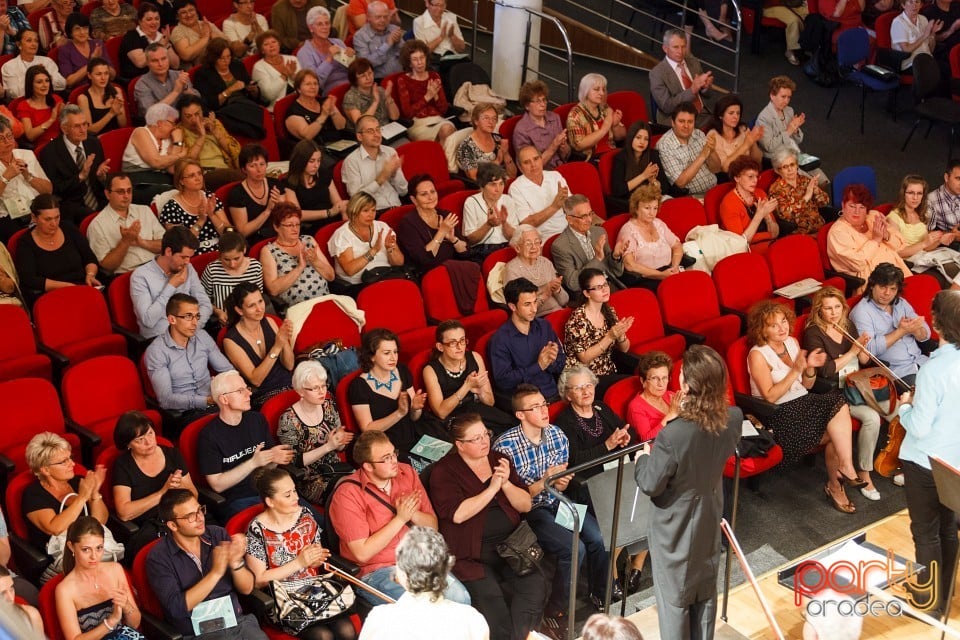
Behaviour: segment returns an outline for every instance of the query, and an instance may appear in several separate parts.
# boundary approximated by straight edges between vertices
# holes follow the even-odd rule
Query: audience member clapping
[[[26,521],[29,541],[39,549],[48,549],[48,543],[52,537],[62,535],[77,518],[88,513],[104,525],[109,515],[100,492],[107,470],[101,465],[81,478],[75,474],[73,457],[70,444],[59,435],[49,432],[44,432],[32,437],[26,448],[25,455],[28,466],[37,479],[23,491],[21,508]],[[61,568],[63,555],[54,558],[54,563],[44,575],[46,580]]]
[[[614,149],[617,142],[622,141],[627,131],[622,121],[623,115],[619,109],[614,109],[607,104],[607,79],[598,73],[588,73],[580,81],[578,93],[578,104],[571,109],[566,122],[568,141],[572,149],[588,159]]]
[[[651,133],[649,124],[641,120],[637,120],[630,127],[626,134],[624,147],[616,155],[613,162],[611,179],[612,199],[616,206],[616,211],[628,212],[630,195],[638,188],[657,179],[660,171],[659,152],[650,145]]]
[[[412,375],[406,365],[398,363],[400,343],[396,335],[387,329],[373,329],[363,334],[358,354],[361,374],[350,382],[348,389],[348,398],[356,423],[361,432],[372,431],[385,432],[401,457],[405,459],[420,437],[420,422],[427,394],[414,388]],[[449,438],[442,429],[432,429],[431,435],[438,435],[445,439]]]
[[[403,29],[398,24],[391,24],[391,17],[397,12],[391,10],[385,3],[378,0],[373,0],[367,4],[367,19],[364,25],[354,33],[353,44],[357,56],[367,59],[372,64],[374,73],[378,80],[401,71],[401,65],[399,59],[399,53],[404,33]]]
[[[193,85],[192,80],[186,71],[179,70],[174,67],[174,58],[170,55],[173,51],[160,42],[154,42],[146,45],[145,54],[146,62],[149,72],[142,75],[134,86],[133,94],[139,114],[145,115],[149,108],[158,103],[173,104],[183,95],[189,94],[200,95]]]
[[[269,26],[265,17],[255,12],[254,2],[247,2],[243,0],[233,0],[234,12],[223,21],[223,35],[230,42],[232,50],[237,56],[257,54],[259,36],[269,30]],[[242,50],[243,54],[235,53]]]
[[[53,186],[32,150],[18,148],[13,129],[13,120],[0,115],[0,161],[4,167],[0,177],[0,237],[5,241],[21,226],[13,222],[13,218],[21,216],[29,210],[30,204],[41,193],[52,194]]]
[[[198,254],[207,253],[218,249],[220,235],[231,227],[222,204],[217,196],[205,188],[205,184],[203,167],[196,160],[182,159],[175,164],[173,175],[174,185],[178,192],[164,204],[159,215],[160,222],[168,229],[175,225],[181,225],[188,228],[199,240]]]
[[[122,452],[114,464],[112,479],[113,501],[118,519],[136,524],[139,529],[125,544],[127,554],[133,558],[139,550],[158,537],[161,531],[158,516],[158,504],[167,490],[180,488],[188,490],[196,496],[197,491],[182,455],[177,448],[158,444],[155,430],[149,418],[139,411],[128,411],[118,418],[113,437],[114,446]]]
[[[437,513],[440,531],[449,543],[456,560],[453,571],[470,593],[473,606],[483,615],[492,630],[491,639],[526,638],[531,630],[539,628],[547,586],[540,570],[520,577],[496,551],[496,546],[521,525],[522,514],[529,512],[532,506],[531,496],[507,456],[491,449],[492,433],[478,414],[468,412],[459,415],[450,425],[455,447],[436,463],[430,477],[429,493]]]
[[[340,131],[344,129],[347,121],[337,107],[335,96],[328,96],[321,101],[321,86],[318,74],[308,66],[297,71],[293,78],[293,86],[298,95],[297,99],[289,105],[284,123],[289,134],[297,140],[313,140],[320,144],[340,139]]]
[[[19,55],[4,63],[0,69],[0,74],[7,99],[11,100],[23,96],[25,84],[25,79],[28,69],[38,65],[43,67],[52,81],[51,92],[65,90],[66,82],[60,73],[56,63],[49,57],[38,55],[40,44],[37,32],[31,29],[26,29],[19,32],[18,37]]]
[[[661,351],[650,351],[641,355],[636,371],[642,387],[641,391],[629,402],[627,409],[627,420],[642,441],[652,440],[668,423],[679,415],[681,395],[674,390],[669,389],[673,362],[669,355]]]
[[[777,221],[778,200],[768,197],[757,185],[761,163],[745,155],[736,158],[730,163],[728,171],[734,183],[734,188],[720,201],[719,214],[722,227],[728,231],[741,235],[750,243],[751,250],[763,254],[772,240],[793,230],[791,225],[782,225]]]
[[[60,44],[58,52],[58,63],[61,74],[65,79],[68,89],[81,85],[87,79],[87,67],[90,61],[99,58],[103,59],[105,53],[103,41],[90,37],[90,21],[83,13],[73,12],[67,17],[64,32],[70,40]],[[111,67],[109,73],[115,74]]]
[[[402,219],[397,230],[397,240],[410,265],[424,273],[457,257],[464,257],[468,250],[468,244],[457,231],[459,217],[450,211],[438,209],[437,204],[439,199],[432,177],[426,173],[412,177],[408,185],[411,200],[416,208]]]
[[[169,68],[179,69],[180,65],[179,57],[169,42],[170,27],[161,28],[161,15],[158,5],[148,1],[140,2],[137,12],[137,27],[129,30],[123,35],[119,53],[120,61],[119,77],[130,80],[144,74],[148,71],[147,47],[151,44],[158,43],[165,49],[169,57]]]
[[[857,510],[844,491],[844,484],[858,488],[866,485],[858,476],[852,460],[852,424],[846,400],[839,390],[822,394],[808,393],[817,378],[816,371],[824,365],[828,355],[820,348],[807,353],[790,333],[795,320],[794,313],[784,305],[770,301],[764,301],[755,305],[749,313],[747,331],[751,347],[747,361],[752,395],[778,405],[777,410],[764,418],[765,425],[771,429],[776,440],[783,450],[785,464],[792,464],[823,444],[828,477],[823,491],[834,508],[843,513],[852,514]]]
[[[827,252],[832,266],[837,270],[866,280],[877,265],[884,263],[892,263],[901,269],[905,277],[912,275],[898,252],[906,245],[897,225],[890,225],[881,213],[871,209],[872,197],[868,189],[862,184],[850,184],[843,190],[840,218],[831,226],[828,236]]]
[[[755,126],[751,129],[742,121],[743,109],[743,102],[737,94],[728,94],[717,100],[714,108],[716,114],[710,128],[717,132],[715,152],[719,158],[722,170],[727,173],[732,160],[745,155],[759,163],[762,159],[762,153],[757,143],[762,137],[764,131],[762,126]]]
[[[590,369],[595,376],[599,376],[601,381],[598,394],[601,398],[609,385],[619,379],[617,361],[623,362],[622,369],[629,370],[633,368],[625,355],[629,351],[630,341],[626,335],[635,320],[632,316],[620,319],[610,303],[610,286],[605,273],[599,269],[589,267],[582,270],[579,275],[579,288],[583,296],[583,303],[572,312],[564,327],[564,347],[569,359],[568,365],[579,363]]]
[[[413,34],[415,39],[426,43],[433,56],[438,57],[448,54],[462,54],[466,48],[466,43],[461,32],[457,15],[446,10],[447,6],[446,0],[425,0],[425,12],[413,20]]]
[[[334,259],[338,286],[343,290],[350,292],[358,291],[365,284],[375,281],[376,270],[394,267],[403,267],[405,260],[404,254],[398,246],[396,235],[387,223],[376,219],[376,202],[373,197],[362,191],[351,197],[346,207],[347,222],[335,231],[328,244],[329,250]]]
[[[196,0],[182,0],[176,3],[177,24],[170,33],[170,41],[180,59],[180,69],[186,70],[201,63],[208,47],[214,39],[223,38],[223,33],[216,25],[202,17]],[[237,46],[237,55],[242,55],[245,47]]]
[[[314,503],[322,503],[330,489],[334,471],[341,463],[339,455],[355,437],[343,427],[338,408],[330,391],[328,374],[321,363],[311,360],[306,360],[298,364],[293,374],[292,385],[301,398],[280,416],[277,437],[280,443],[290,446],[295,451],[295,459],[304,470],[303,477],[296,480],[297,490],[304,499]]]
[[[938,35],[945,26],[941,20],[930,20],[925,16],[920,14],[923,0],[901,0],[900,4],[903,10],[892,22],[890,26],[890,36],[893,50],[909,54],[900,62],[900,70],[910,69],[916,56],[924,54],[932,56],[937,45]]]
[[[262,249],[260,256],[264,274],[264,283],[268,293],[286,305],[291,305],[329,293],[328,282],[334,279],[334,271],[312,236],[300,234],[302,212],[293,204],[281,201],[272,210],[271,221],[277,233],[277,238]]]
[[[426,44],[418,39],[406,41],[401,49],[400,60],[405,73],[397,79],[401,116],[406,119],[413,119],[413,125],[407,129],[407,137],[412,140],[433,140],[442,144],[455,130],[455,126],[444,118],[449,107],[439,74],[428,69],[430,50]]]
[[[261,100],[267,105],[268,110],[272,111],[276,101],[294,89],[294,79],[301,65],[295,56],[281,53],[280,35],[273,29],[260,33],[256,38],[256,47],[260,53],[261,57],[254,65],[251,75],[252,81],[257,83],[259,87]]]
[[[505,284],[522,277],[538,287],[538,307],[536,315],[540,317],[564,307],[569,303],[570,297],[562,285],[562,278],[558,275],[552,262],[542,254],[542,241],[536,228],[525,224],[520,224],[509,242],[518,255],[508,262],[504,270],[503,280]]]
[[[780,218],[796,225],[799,232],[811,234],[817,232],[823,225],[827,219],[835,219],[837,213],[829,207],[830,197],[819,185],[817,180],[800,171],[797,151],[785,146],[772,153],[771,162],[778,177],[769,188],[769,197],[776,199]]]
[[[928,230],[928,200],[927,196],[928,188],[927,181],[921,176],[912,174],[904,177],[901,184],[898,201],[895,207],[887,216],[887,222],[898,229],[904,241],[904,246],[897,251],[900,257],[908,259],[922,251],[931,251],[941,246],[948,246],[955,242],[957,237],[953,232],[943,232],[937,229]],[[936,274],[936,269],[930,271]]]
[[[357,132],[356,137],[360,145],[344,159],[342,167],[342,177],[348,193],[352,196],[361,191],[368,193],[376,199],[378,212],[401,205],[400,196],[406,194],[408,189],[407,181],[401,169],[402,159],[393,148],[383,145],[383,137],[379,123],[371,116],[361,116],[357,123]]]
[[[61,632],[65,638],[91,637],[113,637],[128,640],[144,640],[144,636],[135,629],[140,625],[141,614],[130,587],[124,569],[116,562],[102,562],[105,533],[102,523],[93,517],[81,516],[68,527],[66,538],[64,560],[64,579],[56,586],[55,595],[57,618]]]
[[[381,127],[400,118],[400,109],[392,97],[392,81],[387,81],[386,85],[382,87],[376,84],[373,67],[370,60],[358,56],[348,67],[348,76],[351,87],[344,96],[342,106],[351,128],[355,128],[360,116],[367,115],[375,117]]]
[[[214,112],[229,112],[230,118],[224,117],[225,122],[232,127],[231,131],[239,135],[247,133],[249,125],[261,125],[263,118],[263,109],[259,104],[259,86],[252,82],[244,64],[233,58],[229,44],[224,37],[214,37],[207,45],[199,62],[200,67],[196,73],[196,84],[207,107]]]
[[[54,93],[51,75],[42,65],[37,64],[27,69],[24,81],[24,94],[25,100],[19,102],[14,109],[14,115],[19,118],[24,129],[27,140],[37,146],[51,141],[60,134],[60,127],[59,116],[64,103],[62,99]]]
[[[804,136],[801,128],[805,122],[805,114],[796,115],[793,108],[789,106],[793,94],[796,90],[796,83],[787,76],[775,76],[769,82],[769,91],[770,103],[757,115],[756,125],[762,126],[763,134],[759,143],[765,157],[771,157],[773,153],[782,147],[786,147],[800,153],[799,143],[803,142]]]
[[[562,206],[570,194],[567,182],[559,171],[545,170],[541,154],[534,146],[528,146],[517,150],[517,160],[521,173],[510,185],[510,195],[515,205],[508,213],[508,221],[515,228],[522,223],[536,227],[543,241],[563,231],[567,225],[567,218]],[[591,224],[594,216],[590,216]]]
[[[466,199],[463,208],[463,234],[471,249],[469,253],[482,258],[499,249],[505,248],[514,232],[514,228],[508,221],[509,211],[513,209],[514,204],[510,196],[504,194],[505,181],[507,175],[502,166],[494,163],[483,162],[478,165],[477,180],[480,191]]]
[[[711,130],[707,133],[695,128],[697,109],[692,103],[681,103],[671,117],[671,130],[665,133],[657,143],[657,149],[659,153],[665,181],[671,185],[671,193],[692,195],[702,199],[707,191],[717,185],[716,172],[721,171],[721,163],[716,151],[717,133]]]
[[[323,6],[314,6],[307,12],[306,21],[312,37],[302,44],[296,54],[302,69],[313,71],[324,94],[329,94],[331,89],[348,81],[347,74],[347,63],[344,62],[344,58],[351,60],[356,56],[354,50],[346,45],[343,40],[331,36],[331,13]]]
[[[459,320],[446,320],[437,325],[435,348],[422,373],[427,399],[425,419],[440,421],[447,425],[459,416],[467,414],[478,414],[486,426],[498,435],[515,423],[513,417],[494,407],[494,396],[490,379],[481,354],[470,350],[464,327]]]
[[[542,80],[533,80],[525,83],[520,87],[519,102],[526,112],[516,125],[510,142],[514,153],[527,146],[533,146],[539,151],[543,161],[544,168],[554,170],[570,156],[571,148],[567,138],[565,123],[561,122],[559,115],[549,109],[548,104],[549,88]]]
[[[246,561],[258,587],[266,588],[278,582],[292,592],[317,582],[332,552],[321,545],[321,528],[308,508],[300,505],[295,484],[287,471],[277,468],[259,469],[255,481],[257,491],[265,509],[250,522],[246,534]],[[284,624],[284,630],[296,633],[297,637],[306,640],[353,640],[357,635],[349,615],[338,615],[330,619],[318,619],[301,628],[293,628],[293,624]]]
[[[229,217],[238,232],[247,237],[265,238],[273,235],[273,231],[269,222],[273,208],[284,199],[282,186],[278,180],[267,175],[268,152],[261,144],[251,143],[241,147],[238,159],[238,164],[243,175],[243,180],[232,188],[228,194],[226,203],[229,213]]]
[[[129,175],[137,189],[134,195],[134,201],[139,204],[149,205],[151,197],[169,189],[172,184],[176,163],[184,157],[183,131],[177,128],[179,114],[176,109],[165,103],[157,103],[148,108],[145,117],[146,126],[135,128],[123,153],[121,170]],[[151,185],[147,189],[141,185]]]
[[[128,125],[124,93],[118,85],[111,82],[111,68],[106,60],[101,57],[91,57],[89,61],[84,67],[86,80],[90,84],[77,98],[77,104],[81,109],[89,126],[90,132],[96,134],[105,133]]]

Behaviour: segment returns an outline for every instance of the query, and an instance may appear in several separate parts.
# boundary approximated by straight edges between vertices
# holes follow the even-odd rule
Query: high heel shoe
[[[829,484],[824,484],[824,492],[835,509],[843,513],[851,514],[856,512],[856,509],[854,505],[848,501],[846,503],[842,503],[836,499],[829,489]]]
[[[843,484],[849,487],[857,489],[867,486],[868,482],[861,479],[857,477],[851,478],[845,475],[842,471],[838,471],[839,479]]]
[[[633,594],[639,591],[642,577],[642,572],[638,569],[630,569],[627,584],[627,594]]]

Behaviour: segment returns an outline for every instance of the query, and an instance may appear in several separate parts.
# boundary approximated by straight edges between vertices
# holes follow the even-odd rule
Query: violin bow
[[[841,334],[852,342],[860,349],[867,354],[872,361],[882,370],[898,382],[905,388],[913,392],[916,385],[909,385],[900,377],[893,372],[887,365],[864,346],[859,343],[858,339],[853,336],[849,333],[838,323],[832,323],[832,326],[838,330]]]

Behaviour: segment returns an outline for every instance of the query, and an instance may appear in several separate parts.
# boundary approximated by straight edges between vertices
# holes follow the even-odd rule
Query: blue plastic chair
[[[890,80],[883,80],[870,75],[861,69],[861,65],[867,62],[870,52],[869,34],[863,27],[842,31],[837,42],[837,54],[838,64],[842,80],[861,88],[860,113],[860,133],[864,133],[864,107],[865,97],[868,90],[877,92],[890,91],[896,91],[901,83],[898,76]],[[842,84],[839,84],[836,90],[827,115],[828,120],[839,95]],[[895,102],[895,92],[891,99],[891,107]]]
[[[850,184],[863,184],[870,192],[875,201],[877,197],[877,180],[875,170],[870,166],[854,166],[844,168],[835,175],[832,182],[833,187],[833,205],[838,208],[842,205],[842,195],[845,188]]]

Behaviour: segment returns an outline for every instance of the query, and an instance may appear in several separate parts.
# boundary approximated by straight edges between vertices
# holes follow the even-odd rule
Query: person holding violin
[[[939,347],[917,373],[915,393],[907,390],[901,397],[899,412],[900,423],[905,431],[900,456],[906,481],[905,489],[911,532],[915,547],[916,561],[926,567],[913,581],[913,585],[922,585],[930,580],[929,573],[935,565],[938,582],[924,590],[911,590],[915,606],[938,618],[945,605],[945,597],[954,579],[955,560],[958,552],[958,515],[940,502],[931,470],[930,457],[936,457],[956,468],[960,468],[960,432],[956,428],[956,416],[960,414],[960,386],[956,372],[960,370],[960,291],[948,290],[937,293],[932,304],[933,329],[939,334]]]

